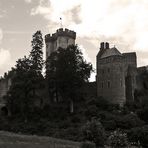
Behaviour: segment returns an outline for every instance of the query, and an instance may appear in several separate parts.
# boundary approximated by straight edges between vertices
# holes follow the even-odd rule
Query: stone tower
[[[134,69],[135,71],[137,67],[136,57],[136,53],[127,53],[121,54],[118,50],[118,49],[114,47],[112,48],[109,47],[109,43],[105,42],[107,43],[102,42],[100,45],[100,50],[97,56],[96,64],[97,66],[97,74],[96,78],[97,84],[97,96],[102,96],[112,103],[114,104],[118,104],[122,106],[126,101],[127,98],[132,99],[134,99],[131,97],[134,97],[134,90],[136,86],[134,79],[136,77]],[[127,87],[128,89],[130,88],[127,93]]]
[[[76,32],[69,30],[65,28],[65,30],[62,29],[64,28],[61,28],[57,30],[56,33],[55,33],[51,35],[49,34],[45,35],[46,51],[46,60],[47,58],[52,52],[57,50],[59,47],[66,48],[67,48],[68,45],[72,45],[73,44],[74,46],[76,37]]]

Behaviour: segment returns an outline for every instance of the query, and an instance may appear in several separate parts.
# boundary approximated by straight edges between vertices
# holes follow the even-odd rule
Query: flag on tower
[[[60,17],[60,28],[64,27],[62,25],[62,17]]]

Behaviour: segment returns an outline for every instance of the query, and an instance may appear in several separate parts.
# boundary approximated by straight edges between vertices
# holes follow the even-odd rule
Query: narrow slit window
[[[104,86],[103,81],[101,84],[101,88],[105,87]]]
[[[110,73],[110,68],[108,68],[108,73]]]
[[[123,84],[123,83],[121,79],[120,80],[120,85],[122,88]]]
[[[110,81],[107,82],[107,87],[110,88],[111,86]]]

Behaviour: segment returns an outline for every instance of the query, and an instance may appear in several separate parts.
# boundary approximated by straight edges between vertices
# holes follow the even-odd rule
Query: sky
[[[0,76],[2,76],[4,72],[6,72],[15,66],[17,60],[25,55],[28,55],[31,50],[31,45],[32,35],[38,30],[42,30],[43,37],[49,33],[54,33],[60,26],[60,16],[62,19],[62,24],[63,28],[67,28],[72,30],[77,33],[77,37],[76,42],[82,50],[87,61],[91,62],[95,69],[96,61],[96,56],[99,51],[100,41],[109,42],[111,47],[115,45],[117,49],[121,52],[137,52],[137,62],[138,66],[148,65],[148,0],[0,0]],[[92,81],[94,79],[95,73],[92,77]],[[45,46],[44,49],[45,52]]]

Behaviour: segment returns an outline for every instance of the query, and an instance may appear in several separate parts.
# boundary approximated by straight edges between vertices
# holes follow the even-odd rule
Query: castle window
[[[122,67],[120,67],[120,72],[122,72]]]
[[[105,87],[104,86],[103,81],[101,84],[101,88]]]
[[[111,86],[110,81],[107,82],[107,87],[110,88]]]
[[[104,68],[102,71],[102,74],[106,73],[105,72]]]
[[[120,80],[120,85],[122,88],[123,84],[123,83],[121,79]]]
[[[110,73],[110,68],[108,68],[108,73]]]

